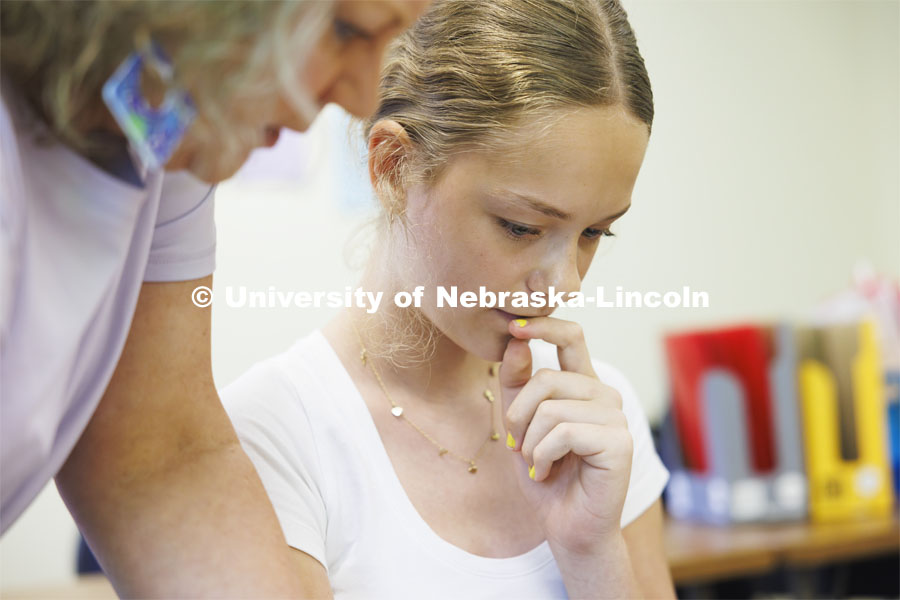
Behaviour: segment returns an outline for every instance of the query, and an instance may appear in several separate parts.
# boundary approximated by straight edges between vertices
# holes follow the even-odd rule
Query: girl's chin
[[[471,339],[465,348],[468,352],[484,360],[492,362],[500,362],[502,359],[509,341],[513,337],[508,334],[496,334],[492,332],[485,332],[476,335],[475,339]]]
[[[507,332],[506,320],[499,320],[495,312],[488,322],[477,321],[461,328],[452,326],[453,320],[442,324],[443,319],[430,319],[441,334],[461,349],[468,353],[490,362],[497,362],[501,361],[512,336]]]

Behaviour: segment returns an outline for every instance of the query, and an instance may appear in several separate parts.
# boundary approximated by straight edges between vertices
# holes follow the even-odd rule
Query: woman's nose
[[[391,41],[414,23],[430,2],[425,0],[404,0],[384,3],[389,6],[395,18],[393,24],[369,40],[356,44],[355,48],[347,56],[343,66],[344,92],[337,101],[350,113],[361,118],[369,117],[377,108],[377,92],[386,51]]]
[[[329,99],[339,104],[349,113],[361,118],[368,117],[376,108],[378,82],[380,66],[385,44],[375,40],[376,47],[374,53],[372,48],[360,43],[348,53],[342,66],[342,71],[336,84],[333,89],[334,98]]]

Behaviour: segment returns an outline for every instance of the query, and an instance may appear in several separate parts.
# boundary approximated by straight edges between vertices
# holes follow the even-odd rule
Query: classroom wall
[[[663,331],[743,320],[801,317],[817,302],[847,287],[854,263],[865,256],[880,271],[900,277],[900,51],[900,5],[893,1],[800,2],[666,1],[625,0],[655,89],[656,115],[649,150],[633,196],[633,209],[613,228],[619,237],[604,241],[584,286],[646,291],[691,288],[709,293],[711,306],[706,309],[584,309],[562,313],[583,323],[593,356],[616,364],[631,378],[652,421],[659,417],[666,403],[666,379],[659,337]],[[340,290],[356,281],[346,256],[365,248],[361,240],[347,242],[352,233],[363,231],[369,195],[357,146],[348,140],[346,118],[331,106],[306,136],[284,136],[275,149],[259,152],[237,178],[219,186],[216,215],[219,237],[215,292],[222,293],[228,285],[289,290]],[[0,542],[0,587],[7,588],[71,578],[76,532],[52,484]],[[272,355],[328,319],[335,310],[231,309],[219,303],[213,309],[213,363],[217,383],[226,385],[257,360]]]

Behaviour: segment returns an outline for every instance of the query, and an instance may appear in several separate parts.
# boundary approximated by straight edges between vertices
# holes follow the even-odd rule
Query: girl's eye
[[[584,231],[582,235],[586,238],[591,240],[600,238],[601,237],[613,237],[616,235],[608,229],[589,228]]]
[[[509,237],[515,240],[523,240],[529,237],[535,237],[541,234],[540,230],[519,223],[511,222],[501,218],[498,218],[498,223],[505,231]]]

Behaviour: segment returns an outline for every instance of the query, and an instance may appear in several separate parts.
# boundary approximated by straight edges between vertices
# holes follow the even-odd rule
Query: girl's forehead
[[[631,186],[642,163],[649,136],[645,125],[622,111],[604,107],[579,110],[558,116],[549,126],[544,123],[521,126],[496,149],[475,151],[459,154],[446,164],[444,182],[455,186],[464,185],[468,187],[552,190],[564,186],[568,188],[612,187]]]

